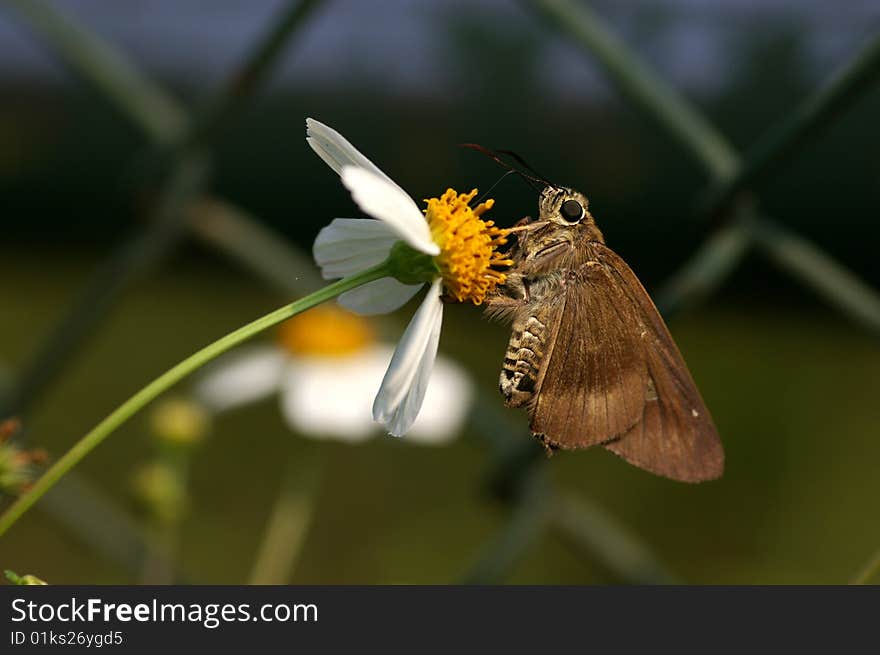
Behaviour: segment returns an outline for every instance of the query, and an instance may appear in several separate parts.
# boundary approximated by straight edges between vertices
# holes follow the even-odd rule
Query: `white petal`
[[[291,428],[304,436],[320,439],[331,439],[354,443],[365,441],[377,432],[377,424],[371,420],[370,408],[376,390],[380,384],[394,350],[386,344],[377,344],[348,357],[293,357],[287,365],[281,385],[281,407],[283,415]],[[447,443],[459,434],[472,400],[473,386],[467,373],[453,361],[441,356],[437,358],[429,383],[421,412],[407,435],[407,442],[423,445],[440,445]]]
[[[353,166],[371,171],[396,186],[392,180],[339,133],[328,126],[311,118],[306,118],[307,142],[312,148],[336,173],[341,175],[344,166]]]
[[[376,426],[371,419],[370,412],[371,401],[391,353],[388,347],[370,348],[354,355],[343,357],[301,357],[293,358],[282,383],[281,405],[283,414],[291,428],[304,435],[320,439],[335,439],[352,443],[361,442],[376,434]]]
[[[436,361],[427,389],[421,410],[407,435],[407,441],[428,445],[443,445],[458,436],[470,409],[473,395],[473,385],[466,371],[452,360],[439,356]]]
[[[440,297],[441,280],[435,280],[406,330],[393,356],[373,405],[373,416],[376,421],[383,423],[392,435],[401,436],[412,426],[420,409],[436,356],[442,322],[443,306]]]
[[[339,304],[357,314],[366,315],[388,313],[397,309],[402,306],[414,296],[424,284],[406,285],[393,278],[381,278],[340,294],[337,300]]]
[[[352,194],[354,200],[364,212],[387,223],[400,239],[419,251],[432,255],[439,254],[440,248],[433,242],[427,221],[412,199],[396,185],[368,170],[351,166],[345,166],[342,171],[342,181]]]
[[[207,368],[202,376],[195,382],[194,394],[205,406],[214,411],[222,411],[259,400],[278,390],[282,375],[288,360],[286,354],[277,347],[266,345],[246,347],[221,359],[215,364]]]
[[[337,218],[319,232],[313,247],[314,258],[322,270],[322,274],[325,279],[345,277],[379,264],[387,258],[392,245],[400,239],[384,222],[373,219],[353,219]]]

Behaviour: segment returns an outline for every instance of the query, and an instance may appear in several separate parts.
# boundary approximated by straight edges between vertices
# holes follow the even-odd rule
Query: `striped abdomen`
[[[500,389],[507,405],[514,407],[522,406],[530,401],[535,393],[541,362],[544,357],[546,339],[548,335],[548,326],[530,313],[515,320],[512,327],[512,333],[503,363],[500,378]]]

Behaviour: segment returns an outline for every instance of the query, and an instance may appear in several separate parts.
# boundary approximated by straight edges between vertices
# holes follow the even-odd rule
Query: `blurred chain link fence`
[[[133,281],[155,269],[186,237],[193,236],[236,260],[287,294],[301,295],[313,289],[318,282],[312,262],[245,211],[205,191],[210,178],[212,142],[271,73],[284,49],[289,47],[321,4],[321,0],[296,0],[282,10],[253,51],[205,104],[191,111],[158,84],[141,73],[125,56],[43,0],[5,0],[5,4],[78,79],[94,88],[144,134],[162,165],[160,192],[144,227],[107,256],[18,375],[8,394],[0,399],[0,417],[26,411]],[[880,295],[852,271],[779,220],[765,215],[754,189],[802,151],[817,134],[838,119],[880,75],[880,38],[874,39],[841,73],[805,100],[743,155],[737,152],[704,115],[655,74],[584,3],[573,0],[521,0],[550,29],[566,36],[598,63],[622,95],[702,165],[711,179],[700,204],[699,217],[715,226],[698,249],[653,296],[666,317],[711,295],[753,248],[853,320],[880,335]],[[638,583],[669,583],[677,580],[647,545],[592,500],[553,486],[541,450],[523,425],[504,412],[494,396],[484,393],[478,398],[471,421],[474,432],[482,436],[490,447],[492,464],[486,484],[497,498],[509,504],[510,520],[478,557],[462,581],[473,583],[497,583],[546,530],[555,530],[586,556],[594,558],[623,581]],[[62,483],[76,494],[49,494],[42,503],[56,518],[81,534],[95,549],[135,570],[140,570],[148,539],[128,516],[75,475]],[[870,562],[854,581],[865,582],[880,566],[880,556]],[[99,507],[103,525],[78,520]]]

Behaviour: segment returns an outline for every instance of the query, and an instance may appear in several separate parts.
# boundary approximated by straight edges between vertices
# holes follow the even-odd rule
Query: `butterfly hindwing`
[[[614,252],[604,246],[596,246],[597,257],[616,281],[615,285],[621,297],[640,317],[644,357],[648,374],[649,385],[642,419],[618,438],[604,446],[632,464],[660,475],[683,481],[694,482],[718,478],[723,472],[724,456],[720,439],[709,412],[669,331],[651,299],[627,264]]]

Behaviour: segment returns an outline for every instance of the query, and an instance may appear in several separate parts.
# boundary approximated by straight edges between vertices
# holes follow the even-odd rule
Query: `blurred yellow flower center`
[[[337,356],[347,355],[360,350],[375,340],[373,329],[366,319],[341,309],[333,305],[321,305],[294,317],[281,325],[278,336],[281,346],[291,354],[302,355]]]
[[[434,241],[440,246],[441,252],[435,259],[440,269],[445,290],[447,296],[459,302],[469,301],[479,305],[507,276],[497,268],[510,266],[513,262],[497,252],[497,248],[505,244],[508,231],[498,227],[491,221],[484,221],[479,217],[494,205],[494,200],[490,199],[472,208],[468,205],[477,193],[476,188],[469,193],[460,194],[450,188],[439,198],[427,199],[426,215]]]

